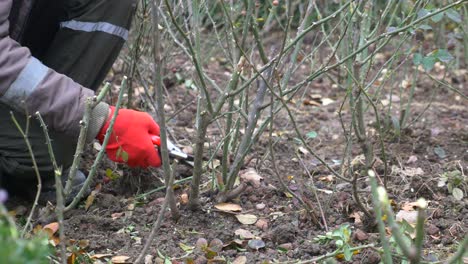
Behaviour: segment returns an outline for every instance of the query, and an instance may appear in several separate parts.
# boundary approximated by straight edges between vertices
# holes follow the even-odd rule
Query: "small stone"
[[[284,249],[289,250],[293,249],[293,244],[291,243],[282,243],[284,244],[280,244],[279,247]]]
[[[257,202],[258,201],[258,197],[255,195],[250,195],[249,198],[250,201],[253,202]]]
[[[364,241],[368,239],[369,237],[369,235],[360,229],[358,229],[354,232],[353,236],[355,240],[360,241]]]
[[[260,219],[259,218],[255,224],[255,226],[264,231],[266,231],[268,228],[268,220],[263,218]]]
[[[153,258],[155,258],[151,255],[146,255],[144,261],[145,264],[153,264]]]
[[[259,203],[261,204],[256,204],[256,209],[258,210],[262,210],[267,206],[263,203]]]
[[[430,224],[427,229],[428,234],[431,235],[435,235],[439,233],[440,231],[440,229],[436,226],[434,224]]]

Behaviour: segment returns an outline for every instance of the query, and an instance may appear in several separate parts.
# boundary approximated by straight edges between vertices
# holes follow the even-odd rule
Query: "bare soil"
[[[240,256],[245,256],[248,263],[266,263],[311,259],[335,250],[334,244],[322,245],[313,241],[315,237],[326,233],[325,229],[314,223],[301,204],[283,191],[268,153],[268,132],[257,143],[247,159],[244,169],[253,168],[264,178],[259,188],[251,186],[234,202],[242,206],[242,212],[256,215],[263,222],[255,225],[242,225],[233,214],[214,209],[214,193],[210,187],[211,172],[207,171],[202,190],[202,210],[193,212],[187,209],[181,196],[188,193],[189,181],[179,183],[175,188],[181,215],[179,221],[173,221],[169,211],[148,253],[157,258],[156,263],[161,263],[164,256],[172,259],[172,263],[228,263]],[[396,212],[402,210],[403,205],[422,197],[429,201],[424,244],[424,253],[427,260],[441,260],[454,252],[468,230],[468,204],[466,188],[462,187],[466,198],[457,201],[448,191],[447,186],[437,187],[442,174],[456,170],[466,174],[468,167],[468,119],[467,102],[458,95],[438,86],[428,79],[423,78],[418,81],[410,120],[423,115],[397,138],[390,132],[385,134],[384,139],[388,169],[388,188]],[[103,254],[128,256],[131,263],[140,253],[163,202],[164,189],[150,194],[144,194],[163,185],[160,170],[134,170],[105,161],[94,184],[103,184],[90,209],[85,210],[83,204],[69,215],[65,222],[67,238],[77,240],[86,240],[90,243],[83,251],[90,255]],[[292,190],[312,207],[316,216],[321,219],[320,207],[312,191],[312,186],[329,192],[318,191],[318,196],[328,230],[333,230],[344,224],[349,224],[353,231],[351,243],[355,246],[372,243],[379,244],[378,235],[373,219],[367,219],[353,199],[351,186],[331,176],[325,167],[309,153],[299,150],[299,154],[313,178],[309,176],[295,153],[300,145],[296,144],[293,126],[283,112],[276,117],[274,134],[277,141],[274,149],[278,173]],[[312,82],[306,94],[289,106],[295,111],[297,125],[304,133],[316,131],[318,136],[310,141],[311,148],[336,170],[340,170],[340,161],[346,143],[337,111],[345,92],[322,79]],[[189,151],[194,138],[195,93],[173,80],[168,89],[170,101],[166,110],[168,116],[182,109],[169,123],[171,133],[181,147]],[[371,249],[365,249],[354,255],[352,263],[378,263],[381,257]],[[358,180],[358,189],[362,202],[371,209],[369,182],[364,174]],[[234,233],[239,229],[249,230],[256,238],[266,243],[262,248],[254,249],[248,245],[249,239],[242,239]],[[466,94],[467,72],[448,78]],[[191,169],[177,164],[176,173],[178,182],[191,175]],[[209,128],[209,140],[212,145],[220,140],[219,131]],[[105,174],[108,167],[123,177],[111,181]],[[211,243],[209,252],[191,248],[204,242]],[[379,159],[384,159],[376,136],[373,145]],[[357,158],[352,166],[355,172],[360,173],[362,159]],[[350,111],[346,106],[343,111],[343,122],[349,124]],[[92,160],[97,150],[91,149],[87,151],[87,160]],[[356,143],[351,152],[356,157],[362,152]],[[375,163],[376,169],[383,178],[383,165]],[[393,94],[393,104],[406,99]],[[222,65],[214,62],[211,68],[222,70]],[[368,130],[375,128],[373,120],[368,120]],[[324,105],[323,98],[333,99],[332,103]],[[435,88],[435,95],[431,103],[431,95]]]

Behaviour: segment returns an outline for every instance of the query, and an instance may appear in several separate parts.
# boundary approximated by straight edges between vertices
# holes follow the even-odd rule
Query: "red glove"
[[[161,160],[159,154],[152,141],[151,136],[155,135],[160,136],[160,131],[159,127],[149,114],[127,109],[119,109],[114,125],[113,130],[106,147],[106,152],[109,158],[116,162],[124,162],[133,167],[157,167],[161,166]],[[111,105],[109,118],[99,132],[97,138],[102,144],[113,114],[116,108]]]

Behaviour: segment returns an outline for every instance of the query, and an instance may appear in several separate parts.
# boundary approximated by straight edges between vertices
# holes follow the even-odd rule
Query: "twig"
[[[312,186],[311,188],[317,202],[320,212],[322,219],[322,221],[326,231],[328,232],[328,227],[325,215],[319,198],[317,192],[314,179],[306,165],[303,160],[297,152],[295,152],[296,156],[300,161],[309,178],[310,178],[312,182]]]
[[[84,115],[80,123],[80,127],[81,126],[73,161],[71,166],[69,172],[65,185],[64,194],[64,199],[66,200],[70,193],[72,185],[72,180],[75,176],[79,166],[81,162],[81,156],[84,150],[84,147],[86,143],[88,126],[92,109],[96,106],[96,104],[100,102],[108,92],[110,88],[110,83],[106,83],[101,91],[96,98],[87,98],[85,105]]]
[[[159,213],[157,219],[153,225],[152,229],[142,250],[137,258],[134,263],[136,264],[141,263],[145,256],[154,239],[156,234],[160,227],[164,218],[164,214],[169,202],[169,196],[171,195],[169,189],[172,189],[173,184],[174,180],[174,170],[172,170],[172,174],[170,175],[165,197],[164,201],[162,205]]]
[[[32,147],[28,138],[29,123],[30,121],[29,119],[30,117],[26,115],[26,128],[24,131],[21,127],[15,117],[13,112],[11,110],[10,113],[12,120],[22,136],[24,140],[26,145],[33,164],[33,167],[36,175],[37,183],[37,190],[36,194],[31,211],[28,217],[25,225],[22,231],[21,236],[23,238],[28,230],[28,229],[31,224],[32,217],[36,208],[41,193],[42,187],[42,181],[40,175],[40,174],[36,160],[33,152]]]
[[[49,154],[53,165],[54,171],[56,191],[56,205],[55,209],[59,225],[60,250],[60,259],[62,264],[66,264],[67,262],[66,250],[65,239],[65,232],[64,217],[63,213],[64,209],[64,204],[63,185],[61,177],[62,175],[62,167],[57,165],[57,164],[52,146],[52,143],[48,131],[47,127],[40,113],[41,112],[35,112],[36,116],[39,121],[43,131],[48,149]]]
[[[93,163],[93,164],[87,178],[84,183],[81,189],[70,204],[64,209],[64,214],[76,206],[83,196],[85,192],[89,187],[96,173],[99,164],[104,156],[106,146],[107,146],[110,137],[113,132],[113,127],[119,111],[121,103],[123,99],[123,95],[126,89],[127,82],[127,78],[128,77],[124,76],[122,81],[118,99],[115,106],[115,112],[114,112],[104,138],[102,145],[102,147]],[[89,119],[84,121],[86,122],[90,120]]]
[[[171,209],[172,218],[176,220],[180,217],[176,204],[173,190],[170,183],[170,178],[173,173],[172,170],[169,157],[169,153],[167,143],[167,139],[166,122],[164,112],[164,98],[162,78],[162,64],[161,55],[160,34],[160,30],[158,29],[159,21],[159,14],[158,7],[160,3],[160,0],[158,0],[156,4],[155,1],[151,1],[150,5],[152,17],[153,29],[153,56],[155,68],[154,77],[154,83],[156,100],[156,110],[160,132],[161,144],[160,149],[162,160],[162,164],[165,176],[165,183],[167,187],[166,193],[169,205]]]

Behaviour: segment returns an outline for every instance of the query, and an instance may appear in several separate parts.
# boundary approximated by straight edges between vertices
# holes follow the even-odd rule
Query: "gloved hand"
[[[109,141],[106,147],[106,152],[109,158],[116,162],[124,162],[133,167],[141,167],[145,168],[150,166],[155,167],[161,166],[161,160],[158,152],[152,142],[151,136],[155,135],[160,136],[160,131],[159,127],[149,114],[127,109],[119,109]],[[112,116],[115,111],[115,107],[111,106],[109,117],[98,134],[97,139],[102,143],[111,120]],[[128,158],[125,162],[123,157]],[[122,154],[124,152],[127,154]]]

